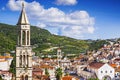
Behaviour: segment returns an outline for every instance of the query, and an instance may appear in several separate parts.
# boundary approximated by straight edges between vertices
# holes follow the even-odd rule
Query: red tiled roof
[[[64,80],[72,80],[73,77],[71,76],[65,76],[61,79]]]
[[[104,65],[104,63],[98,62],[93,62],[89,64],[89,67],[93,68],[98,69]]]
[[[5,58],[5,56],[0,56],[1,59]]]
[[[111,67],[116,68],[118,66],[115,64],[110,64]]]
[[[0,56],[0,59],[9,58],[14,58],[11,56]]]
[[[53,69],[54,67],[53,66],[45,65],[41,65],[40,68],[42,68]]]
[[[71,80],[75,77],[71,76],[68,76],[70,75],[62,77],[62,80]],[[79,80],[80,79],[75,78],[75,80]]]

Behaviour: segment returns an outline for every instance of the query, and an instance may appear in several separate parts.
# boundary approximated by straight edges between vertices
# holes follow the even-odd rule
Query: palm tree
[[[62,75],[63,73],[61,68],[57,68],[59,69],[56,69],[56,76],[57,80],[61,80]]]

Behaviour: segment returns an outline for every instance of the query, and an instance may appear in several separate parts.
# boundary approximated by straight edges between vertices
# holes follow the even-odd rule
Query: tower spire
[[[22,10],[18,21],[17,25],[28,25],[29,23],[25,10],[25,6],[23,1],[22,4]]]
[[[20,16],[20,17],[17,24],[18,26],[18,35],[19,33],[18,40],[18,45],[21,46],[30,46],[30,27],[29,23],[25,10],[24,3],[22,3],[22,10]]]

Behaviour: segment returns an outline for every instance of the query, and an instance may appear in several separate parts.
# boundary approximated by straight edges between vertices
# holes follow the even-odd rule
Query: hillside
[[[33,50],[38,53],[47,53],[52,54],[56,53],[56,47],[60,47],[59,46],[61,47],[63,52],[66,54],[77,54],[82,52],[86,52],[84,51],[88,49],[88,47],[89,47],[87,42],[82,40],[79,40],[63,36],[59,36],[51,34],[50,32],[44,29],[39,28],[34,26],[31,26],[31,45],[32,45],[34,49]],[[6,52],[10,51],[15,50],[17,39],[17,28],[16,26],[0,23],[0,53]]]

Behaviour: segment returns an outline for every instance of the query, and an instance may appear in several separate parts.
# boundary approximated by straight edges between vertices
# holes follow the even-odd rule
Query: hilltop
[[[56,49],[60,46],[61,47],[63,52],[66,54],[77,54],[85,52],[85,49],[86,51],[89,47],[88,42],[83,40],[79,40],[63,36],[60,36],[52,34],[47,30],[39,28],[35,26],[31,26],[31,45],[33,46],[33,50],[38,53],[51,54],[52,54],[56,53]],[[0,23],[0,51],[1,53],[9,51],[14,51],[17,44],[16,45],[17,41],[17,26],[13,25],[3,24],[5,23]]]

